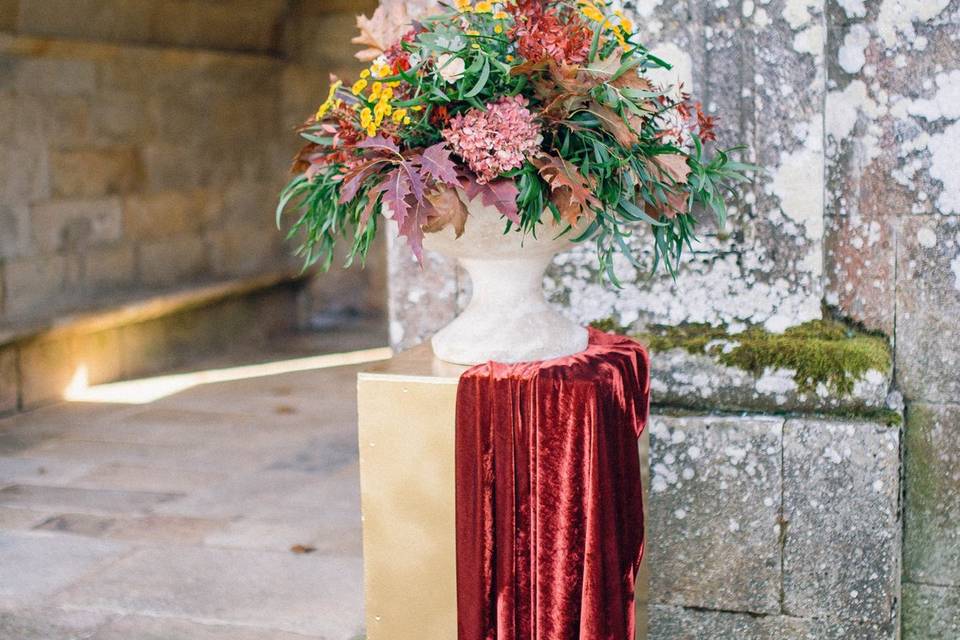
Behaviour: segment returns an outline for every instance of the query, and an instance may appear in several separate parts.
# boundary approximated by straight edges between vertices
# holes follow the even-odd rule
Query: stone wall
[[[271,0],[0,0],[0,217],[0,323],[20,323],[71,309],[197,282],[276,271],[297,264],[274,225],[273,206],[297,142],[293,130],[325,95],[329,71],[353,72],[352,48],[346,40],[355,12],[370,8],[368,3]],[[359,311],[382,308],[382,261],[374,257],[371,270],[329,274],[312,288],[315,308],[353,308]]]
[[[701,224],[701,244],[685,259],[676,283],[663,273],[650,277],[622,261],[616,266],[625,288],[616,291],[597,282],[592,249],[583,246],[557,259],[545,283],[554,301],[583,323],[604,318],[632,330],[659,323],[707,322],[737,329],[756,323],[776,332],[829,312],[888,336],[895,353],[894,384],[888,406],[898,410],[906,399],[904,438],[904,498],[903,635],[906,640],[957,638],[960,613],[960,457],[954,444],[960,437],[960,321],[960,176],[954,159],[960,139],[960,0],[693,0],[677,2],[625,0],[621,4],[635,16],[645,42],[676,65],[671,77],[685,80],[707,107],[721,115],[722,138],[750,145],[749,158],[768,170],[742,196],[725,231]],[[401,245],[389,251],[391,340],[401,348],[422,341],[464,306],[468,279],[442,258],[428,254],[422,273]],[[704,637],[688,629],[722,623],[727,631],[717,637],[831,637],[795,620],[794,616],[854,621],[842,611],[816,612],[787,597],[774,604],[756,594],[748,594],[739,618],[694,609],[679,611],[673,601],[654,605],[662,614],[658,638]],[[695,385],[703,364],[674,353],[659,365],[660,399],[674,403],[677,385]],[[742,391],[744,402],[717,401],[718,406],[750,405],[776,381],[766,377]],[[769,402],[774,411],[811,411],[816,407]],[[693,608],[723,608],[720,597],[688,603]],[[640,232],[633,245],[650,260],[649,238]],[[864,628],[839,637],[887,637]],[[833,561],[841,563],[853,547],[837,546]],[[886,380],[877,380],[876,394],[882,395]],[[889,604],[892,591],[886,585],[883,606]],[[711,397],[699,397],[698,406],[709,406]],[[652,464],[664,452],[652,448]]]

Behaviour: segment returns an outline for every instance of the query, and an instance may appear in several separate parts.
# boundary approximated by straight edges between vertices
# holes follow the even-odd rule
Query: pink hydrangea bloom
[[[494,179],[503,172],[522,166],[526,155],[536,151],[542,142],[541,130],[527,107],[527,99],[518,95],[487,104],[487,111],[473,109],[452,119],[442,133],[453,149],[477,175],[477,182],[482,184]]]

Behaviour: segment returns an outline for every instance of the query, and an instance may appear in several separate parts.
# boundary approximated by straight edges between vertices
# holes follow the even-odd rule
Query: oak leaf
[[[516,201],[519,191],[513,180],[501,178],[482,184],[478,183],[475,175],[471,172],[465,172],[460,175],[463,179],[462,186],[470,201],[479,196],[484,205],[495,207],[504,216],[517,225],[521,224]]]
[[[530,160],[551,188],[551,200],[557,207],[564,221],[573,226],[577,224],[581,215],[590,215],[593,207],[600,207],[601,203],[592,192],[592,184],[580,171],[574,164],[560,157],[549,155],[544,155]]]
[[[449,225],[453,226],[457,239],[464,233],[466,221],[468,216],[468,210],[455,189],[449,188],[441,188],[426,195],[434,211],[429,215],[426,223],[422,228],[424,232],[429,233],[439,232]]]

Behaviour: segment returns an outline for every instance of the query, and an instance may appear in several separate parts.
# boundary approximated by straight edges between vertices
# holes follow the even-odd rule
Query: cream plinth
[[[439,232],[426,234],[423,247],[456,259],[469,274],[472,284],[472,296],[466,310],[432,337],[433,351],[439,359],[458,364],[471,365],[489,361],[512,362],[550,359],[576,353],[587,348],[588,330],[561,314],[546,301],[542,288],[543,274],[555,255],[570,248],[573,244],[569,234],[556,238],[561,228],[551,224],[543,225],[536,237],[514,230],[504,235],[506,222],[496,208],[482,203],[479,197],[471,202],[461,190],[460,197],[467,205],[469,214],[463,235],[457,239],[451,225]],[[547,211],[543,217],[553,220]]]

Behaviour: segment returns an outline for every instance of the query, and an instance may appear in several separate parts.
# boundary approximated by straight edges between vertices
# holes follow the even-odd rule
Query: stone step
[[[72,385],[97,384],[171,369],[191,359],[263,342],[272,334],[293,330],[298,324],[297,295],[306,277],[296,272],[279,271],[261,275],[204,283],[138,297],[103,302],[96,308],[0,326],[0,415],[33,408],[62,399],[64,391]]]

